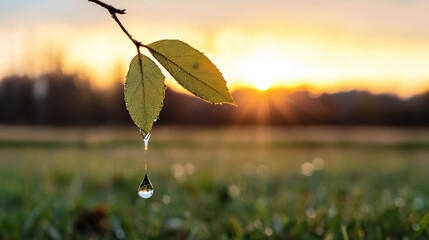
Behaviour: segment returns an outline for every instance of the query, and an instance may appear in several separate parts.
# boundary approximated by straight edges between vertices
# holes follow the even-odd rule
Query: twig
[[[118,18],[117,19],[116,13],[123,14],[125,14],[125,9],[121,10],[114,7],[99,0],[89,0],[87,1],[93,2],[107,9],[111,15],[111,17],[115,20],[122,30],[134,44],[136,46],[137,50],[141,76],[143,77],[142,59],[141,58],[140,47],[143,47],[149,50],[152,54],[155,53],[161,56],[168,61],[180,69],[184,71],[190,75],[198,80],[200,80],[199,79],[188,72],[167,57],[147,45],[142,44],[141,42],[133,38],[131,34],[127,31]],[[201,81],[202,83],[210,88],[214,89],[215,91],[217,90],[205,83],[206,82]]]
[[[126,29],[122,24],[116,15],[117,14],[126,14],[126,10],[124,9],[120,9],[116,8],[111,5],[105,3],[99,0],[87,0],[89,1],[99,5],[100,6],[108,10],[112,17],[122,30],[133,43],[136,46],[139,57],[140,55],[140,47],[147,47],[144,45],[139,41],[133,38],[132,36]]]
[[[98,0],[89,0],[87,1],[94,2],[96,4],[97,4],[105,8],[111,13],[126,14],[125,9],[118,9],[114,7],[111,5],[110,5]]]

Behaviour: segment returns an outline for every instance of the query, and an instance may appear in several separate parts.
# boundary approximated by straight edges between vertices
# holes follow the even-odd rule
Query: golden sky
[[[429,90],[429,2],[421,0],[406,1],[398,0],[303,0],[299,1],[261,0],[216,0],[151,1],[147,0],[105,0],[114,6],[127,9],[127,14],[118,16],[133,36],[145,44],[162,39],[179,39],[204,52],[222,71],[230,88],[255,86],[260,89],[277,86],[288,87],[304,86],[317,93],[326,91],[330,92],[354,89],[369,90],[376,93],[392,93],[406,97]],[[15,0],[0,3],[0,50],[3,54],[0,60],[0,77],[12,74],[26,74],[35,75],[54,69],[60,58],[63,70],[68,73],[79,72],[82,76],[91,78],[95,86],[104,87],[125,75],[130,61],[136,53],[135,48],[118,27],[105,10],[85,0],[41,0],[37,1]],[[175,87],[175,83],[168,76],[168,85]]]

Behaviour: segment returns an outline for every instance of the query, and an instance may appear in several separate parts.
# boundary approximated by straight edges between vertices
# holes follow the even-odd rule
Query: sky
[[[204,52],[219,68],[232,89],[239,87],[256,87],[262,90],[270,87],[307,88],[315,93],[340,91],[356,89],[380,93],[389,93],[407,97],[429,90],[429,1],[419,0],[303,0],[288,1],[272,0],[183,0],[179,1],[120,0],[105,0],[116,7],[127,9],[127,14],[118,17],[135,38],[147,44],[162,39],[179,39]],[[136,53],[135,48],[111,18],[106,10],[86,0],[64,0],[60,1],[46,0],[30,1],[26,0],[0,1],[0,51],[4,54],[0,61],[0,78],[13,74],[37,75],[55,69],[60,65],[65,73],[76,73],[92,80],[94,87],[108,87],[113,81],[123,79],[126,74],[129,63]],[[168,76],[167,85],[178,88],[172,79]]]

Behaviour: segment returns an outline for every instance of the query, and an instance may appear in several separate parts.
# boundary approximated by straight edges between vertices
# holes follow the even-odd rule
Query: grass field
[[[0,239],[241,239],[428,239],[429,207],[429,131],[424,129],[405,130],[380,128],[268,128],[261,127],[235,128],[171,128],[155,126],[149,146],[149,176],[154,186],[154,195],[149,199],[140,199],[137,194],[137,188],[144,175],[144,158],[143,143],[136,129],[39,129],[20,127],[0,127]]]

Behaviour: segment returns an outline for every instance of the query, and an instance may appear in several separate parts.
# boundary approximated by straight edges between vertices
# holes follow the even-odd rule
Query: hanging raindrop
[[[146,173],[144,178],[138,189],[138,194],[140,197],[145,199],[150,198],[153,194],[153,187]]]
[[[150,138],[150,133],[147,133],[141,129],[140,128],[140,133],[144,141],[145,159],[145,176],[143,180],[138,189],[138,195],[142,198],[146,198],[144,199],[150,198],[153,194],[153,187],[147,175],[147,171],[148,169],[147,165],[148,160],[147,157],[148,145]]]

